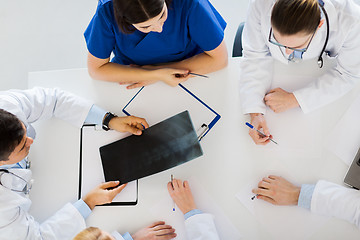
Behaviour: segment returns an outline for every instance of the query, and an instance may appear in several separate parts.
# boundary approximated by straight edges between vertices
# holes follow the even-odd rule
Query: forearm
[[[209,55],[205,53],[201,53],[192,57],[178,62],[166,63],[158,65],[156,66],[161,67],[166,67],[180,69],[188,70],[191,72],[202,74],[206,74],[208,73],[217,71],[227,66],[228,62],[228,60],[227,56],[222,58],[216,58]]]
[[[127,83],[135,83],[140,82],[144,80],[149,80],[156,79],[155,73],[151,70],[135,67],[108,62],[102,65],[103,66],[96,67],[88,65],[89,74],[92,78],[96,80],[100,80],[112,82]]]

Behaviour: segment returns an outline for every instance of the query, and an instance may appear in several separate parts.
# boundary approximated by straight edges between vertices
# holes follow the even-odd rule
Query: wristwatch
[[[109,125],[110,120],[118,116],[110,112],[107,112],[104,117],[102,125],[102,129],[106,131],[110,130]]]

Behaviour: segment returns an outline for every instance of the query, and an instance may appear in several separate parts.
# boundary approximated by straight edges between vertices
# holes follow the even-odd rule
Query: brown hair
[[[271,26],[284,35],[292,35],[297,33],[302,32],[309,34],[314,32],[318,26],[320,22],[320,8],[317,0],[278,0],[274,5],[271,16]]]
[[[102,236],[101,230],[99,228],[95,227],[89,227],[87,228],[76,235],[73,239],[74,240],[113,240],[108,237],[106,237]]]
[[[131,33],[135,31],[135,28],[131,25],[143,22],[155,17],[160,14],[164,6],[164,3],[166,3],[168,7],[171,3],[171,0],[113,0],[113,6],[115,19],[118,26],[120,30],[125,33]]]

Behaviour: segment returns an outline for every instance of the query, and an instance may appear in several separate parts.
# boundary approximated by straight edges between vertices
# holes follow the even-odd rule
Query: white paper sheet
[[[86,194],[101,183],[105,181],[101,159],[99,151],[99,147],[110,143],[123,138],[129,135],[128,133],[120,133],[116,131],[110,131],[96,130],[94,126],[84,126],[82,134],[82,165],[81,192],[81,196],[87,195]],[[136,202],[137,198],[137,185],[136,181],[128,183],[128,184],[113,200],[113,202]]]
[[[259,199],[251,200],[254,195],[251,190],[257,186],[257,181],[254,182],[245,186],[236,196],[240,201],[254,216],[273,237],[278,240],[303,240],[308,238],[318,229],[325,224],[328,218],[316,215],[310,213],[310,211],[296,206],[276,206]]]
[[[188,181],[198,208],[204,212],[212,214],[215,216],[215,224],[219,234],[220,239],[237,240],[243,238],[231,222],[224,213],[211,198],[208,193],[204,190],[196,178],[192,177]],[[176,230],[178,240],[187,240],[185,229],[184,221],[184,217],[180,210],[176,206],[176,210],[177,211],[173,212],[173,202],[171,198],[167,192],[165,197],[161,195],[159,203],[150,209],[151,214],[158,219],[162,219],[168,224],[172,225]]]
[[[327,141],[326,146],[329,150],[339,157],[343,162],[349,166],[352,162],[360,146],[360,123],[359,125],[360,117],[360,95],[352,104],[344,115],[336,125],[332,131]]]

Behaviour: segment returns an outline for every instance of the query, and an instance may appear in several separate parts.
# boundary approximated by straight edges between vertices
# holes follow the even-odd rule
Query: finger
[[[255,194],[258,194],[264,196],[269,196],[269,190],[260,188],[256,188],[251,191]]]
[[[174,238],[178,235],[175,233],[171,233],[171,234],[159,236],[156,237],[156,240],[169,240]]]
[[[190,187],[188,181],[184,181],[184,186],[185,188],[190,190]]]
[[[173,181],[174,190],[176,190],[180,188],[182,184],[181,180],[175,179]]]
[[[141,83],[134,83],[136,84],[132,84],[126,87],[128,89],[132,89],[142,87],[146,85],[147,84]]]
[[[149,125],[145,119],[144,118],[134,117],[137,123],[139,123],[145,127],[146,128],[150,127],[149,126]]]
[[[119,186],[111,190],[110,190],[114,195],[115,196],[121,192],[126,186],[128,184],[123,184]]]
[[[137,128],[126,124],[124,127],[124,131],[129,132],[135,135],[141,135],[142,133],[142,131],[141,130]]]
[[[259,199],[261,199],[272,204],[277,205],[276,201],[273,199],[269,197],[265,196],[260,196],[260,195],[256,197]]]
[[[177,76],[178,77],[184,77],[188,76],[190,71],[188,70],[183,70],[177,69],[173,71],[173,75]]]
[[[154,224],[149,225],[149,228],[154,228],[154,227],[159,225],[163,225],[166,223],[163,221],[158,221],[156,222],[152,223]]]
[[[156,233],[154,233],[158,236],[161,236],[171,234],[175,232],[175,229],[171,228],[167,228],[167,229],[156,230]]]
[[[163,224],[159,225],[158,225],[154,227],[153,228],[154,231],[166,230],[173,229],[172,226]],[[162,234],[157,234],[160,235]]]
[[[264,130],[264,134],[267,136],[271,136],[270,135],[269,129],[265,121],[264,120],[261,124],[262,129]]]
[[[261,180],[268,183],[272,183],[273,181],[274,180],[267,177],[265,177]]]
[[[174,189],[172,182],[168,182],[167,187],[170,194],[171,195],[173,193]]]
[[[105,189],[116,187],[118,186],[120,182],[118,181],[110,181],[108,182],[107,182],[100,184],[100,188]]]
[[[258,187],[261,188],[266,189],[270,189],[270,185],[271,187],[270,183],[264,181],[260,181],[258,184]]]
[[[274,175],[269,175],[268,178],[274,180],[278,179],[279,178],[281,177]]]

